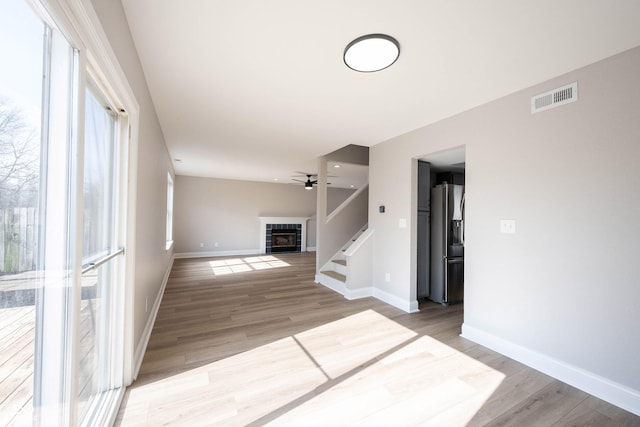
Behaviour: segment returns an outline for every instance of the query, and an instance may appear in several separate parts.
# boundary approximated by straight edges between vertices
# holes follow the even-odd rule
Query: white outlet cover
[[[502,219],[504,220],[500,220],[500,232],[506,234],[515,234],[516,232],[516,221],[514,220],[510,220]]]

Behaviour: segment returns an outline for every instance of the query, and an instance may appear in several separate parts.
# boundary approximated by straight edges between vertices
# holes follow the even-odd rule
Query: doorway
[[[464,298],[464,205],[466,184],[465,173],[465,146],[459,146],[454,148],[425,155],[418,157],[417,211],[416,280],[416,295],[419,303],[433,301],[445,305],[462,302]]]

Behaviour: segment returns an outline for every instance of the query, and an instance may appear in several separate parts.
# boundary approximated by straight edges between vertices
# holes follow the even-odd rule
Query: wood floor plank
[[[460,337],[464,305],[443,306],[427,302],[421,303],[419,313],[408,314],[371,297],[351,301],[313,282],[315,271],[315,253],[279,255],[273,258],[239,257],[175,260],[138,379],[127,391],[115,424],[121,426],[171,425],[242,426],[282,425],[299,426],[378,426],[546,426],[591,425],[605,426],[640,425],[639,417],[601,401],[497,353]]]
[[[583,401],[589,396],[587,394],[559,381],[555,380],[540,390],[529,397],[520,404],[516,405],[500,416],[485,425],[494,427],[503,426],[551,426],[555,424],[567,414],[571,412]]]

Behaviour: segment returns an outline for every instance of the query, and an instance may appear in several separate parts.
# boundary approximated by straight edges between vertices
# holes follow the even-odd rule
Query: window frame
[[[93,82],[113,107],[118,117],[117,138],[123,143],[117,159],[124,174],[116,184],[119,197],[118,202],[127,204],[118,208],[118,240],[126,249],[121,274],[124,283],[114,302],[121,308],[121,315],[115,320],[123,348],[117,350],[123,355],[122,368],[110,381],[120,388],[113,393],[110,403],[96,412],[99,417],[91,419],[94,423],[108,425],[113,424],[126,386],[132,383],[136,376],[134,328],[136,201],[138,145],[140,107],[96,14],[90,2],[79,0],[25,0],[47,26],[58,29],[74,50],[74,90],[72,103],[73,110],[69,126],[71,151],[68,155],[73,159],[84,159],[84,98],[88,80]],[[83,219],[83,160],[78,160],[70,165],[69,198],[68,213],[70,257],[73,285],[67,302],[68,308],[64,355],[62,362],[69,371],[64,375],[69,378],[68,384],[57,386],[62,405],[51,413],[48,408],[39,420],[45,425],[57,419],[68,425],[78,425],[77,412],[77,395],[75,387],[79,341],[77,322],[80,304],[82,260]]]
[[[174,181],[172,177],[170,171],[167,174],[167,196],[166,219],[166,240],[165,249],[168,250],[172,248],[173,242],[173,230],[174,198]]]

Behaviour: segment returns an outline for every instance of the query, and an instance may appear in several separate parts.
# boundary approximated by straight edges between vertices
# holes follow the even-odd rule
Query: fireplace
[[[289,252],[296,251],[297,233],[297,229],[285,229],[281,230],[272,230],[271,243],[271,252]]]
[[[266,253],[289,252],[301,252],[301,224],[266,224]]]
[[[306,233],[308,217],[258,217],[260,224],[260,253],[270,253],[274,252],[272,247],[273,241],[273,232],[276,231],[276,236],[280,230],[294,230],[296,234],[295,248],[290,249],[288,252],[307,252],[306,239]],[[281,249],[280,252],[287,251]],[[291,237],[287,237],[289,240]]]

